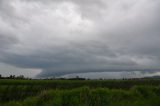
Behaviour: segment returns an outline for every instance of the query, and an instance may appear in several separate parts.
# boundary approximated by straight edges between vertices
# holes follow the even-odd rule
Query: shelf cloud
[[[9,65],[23,69],[38,69],[42,71],[36,77],[46,77],[77,73],[95,72],[122,71],[120,70],[126,71],[151,69],[155,70],[159,69],[160,59],[160,17],[159,13],[160,7],[160,0],[115,0],[117,1],[109,0],[38,0],[1,0],[0,3],[0,63]],[[2,75],[3,71],[1,71]]]

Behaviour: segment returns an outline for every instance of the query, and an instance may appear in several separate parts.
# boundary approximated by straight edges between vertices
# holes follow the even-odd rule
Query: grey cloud
[[[25,67],[29,67],[34,68],[34,67],[38,68],[38,67],[42,68],[57,67],[67,65],[79,65],[92,64],[96,64],[100,62],[102,63],[106,61],[107,62],[104,58],[104,60],[96,56],[98,56],[99,55],[103,57],[104,57],[108,56],[112,58],[116,57],[116,54],[110,50],[109,49],[107,46],[98,44],[97,43],[93,43],[89,45],[79,44],[73,43],[69,43],[71,44],[67,46],[50,48],[49,49],[53,49],[53,51],[48,51],[48,47],[47,50],[41,49],[43,50],[34,51],[37,53],[35,54],[26,55],[20,54],[22,55],[14,54],[7,54],[3,57],[7,57],[2,61],[4,62],[17,65],[18,66]],[[56,51],[56,53],[53,52]]]
[[[9,36],[5,35],[1,35],[0,33],[0,48],[1,52],[3,49],[7,49],[9,46],[14,44],[18,42],[18,41],[19,40],[14,37]]]
[[[117,71],[117,70],[121,71],[125,70],[128,71],[149,69],[151,67],[153,69],[157,69],[160,60],[159,49],[160,35],[159,27],[160,29],[159,13],[158,15],[160,1],[156,0],[151,1],[147,0],[134,0],[130,1],[126,0],[117,1],[107,0],[57,0],[14,0],[16,1],[8,0],[0,0],[0,62],[18,67],[25,68],[39,69],[43,70],[38,76],[62,75],[70,73],[91,72]]]

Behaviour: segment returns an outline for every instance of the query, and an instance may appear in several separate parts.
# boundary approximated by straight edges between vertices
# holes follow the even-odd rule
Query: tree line
[[[14,75],[10,75],[5,77],[6,76],[2,76],[0,73],[0,79],[27,79],[29,78],[25,78],[24,75],[17,75],[19,76]]]

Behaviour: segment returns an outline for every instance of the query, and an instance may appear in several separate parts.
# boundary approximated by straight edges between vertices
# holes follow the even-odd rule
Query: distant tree
[[[2,76],[0,73],[0,78],[1,80]]]
[[[20,75],[15,78],[19,79],[25,79],[24,75]]]
[[[15,79],[15,75],[11,75],[10,74],[9,79]]]

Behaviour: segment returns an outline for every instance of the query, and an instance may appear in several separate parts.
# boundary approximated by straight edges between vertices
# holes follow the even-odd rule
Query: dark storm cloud
[[[116,71],[131,71],[149,69],[158,69],[160,61],[160,31],[159,10],[160,0],[134,0],[130,1],[126,0],[120,0],[116,1],[108,0],[45,0],[0,0],[0,62],[14,66],[24,68],[41,69],[42,71],[39,75],[40,77],[60,75],[71,73],[93,72]]]

